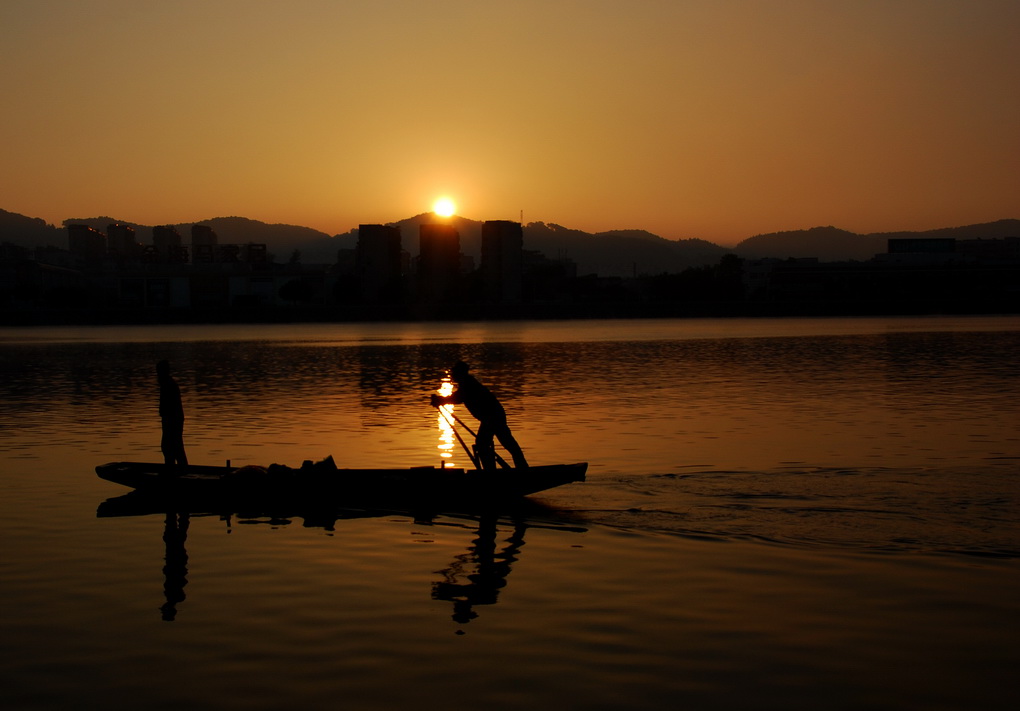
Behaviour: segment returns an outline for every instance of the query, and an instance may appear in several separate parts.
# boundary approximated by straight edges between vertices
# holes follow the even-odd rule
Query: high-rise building
[[[218,243],[218,238],[214,230],[210,226],[204,225],[196,224],[191,227],[192,246],[207,245],[216,246]]]
[[[196,224],[191,227],[192,259],[193,263],[211,263],[216,261],[216,248],[218,243],[218,239],[216,234],[210,226]]]
[[[483,223],[482,228],[481,257],[481,270],[483,277],[485,300],[495,303],[520,303],[522,296],[523,268],[523,231],[521,223],[505,220],[491,220]]]
[[[188,261],[187,250],[182,244],[182,238],[174,226],[153,226],[153,244],[161,258],[170,263],[183,263]]]
[[[460,276],[460,243],[459,234],[453,226],[445,224],[425,223],[419,226],[418,289],[419,298],[426,301],[446,301],[455,298]]]
[[[107,228],[107,244],[109,252],[120,257],[136,257],[141,255],[141,245],[136,241],[135,230],[131,226],[118,223],[110,223]]]
[[[157,226],[153,227],[153,243],[162,254],[166,253],[168,247],[182,245],[181,237],[174,226]]]
[[[77,258],[92,266],[98,265],[103,259],[107,251],[107,240],[104,234],[84,224],[69,224],[67,228],[68,232],[69,250]]]
[[[364,302],[393,301],[400,295],[401,264],[401,235],[399,227],[374,224],[364,224],[359,226],[359,233],[356,254],[356,270],[358,281],[358,295]]]

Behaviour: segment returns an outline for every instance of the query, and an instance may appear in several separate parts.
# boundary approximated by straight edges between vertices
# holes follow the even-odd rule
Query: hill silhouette
[[[578,275],[594,274],[623,277],[646,274],[678,273],[688,268],[716,264],[727,252],[746,258],[790,258],[815,257],[822,261],[866,260],[885,251],[890,238],[997,239],[1020,236],[1020,219],[1006,219],[993,222],[925,231],[858,234],[831,226],[755,235],[729,249],[701,239],[670,240],[640,229],[588,233],[552,223],[534,222],[523,225],[524,249],[539,252],[551,259],[569,259],[576,263]],[[190,239],[190,230],[194,223],[211,226],[222,244],[264,243],[278,261],[287,261],[296,250],[304,264],[330,264],[337,261],[339,251],[357,247],[358,228],[334,236],[302,225],[271,224],[236,216],[174,224],[186,244]],[[32,248],[50,245],[67,249],[67,230],[46,224],[43,220],[0,210],[0,241]],[[388,224],[400,227],[403,247],[412,255],[418,254],[419,225],[426,222],[446,222],[459,231],[463,253],[480,260],[482,221],[456,216],[444,219],[428,212]],[[132,225],[141,244],[152,244],[152,226],[109,217],[64,220],[64,224],[87,224],[104,233],[110,223]]]
[[[758,235],[740,242],[732,251],[739,256],[746,258],[795,258],[816,257],[821,261],[866,260],[886,251],[889,239],[916,238],[952,238],[960,240],[979,239],[997,239],[1020,236],[1020,219],[1005,219],[994,222],[916,232],[901,231],[897,232],[858,234],[830,226]]]
[[[577,263],[579,275],[592,273],[604,276],[628,276],[680,272],[687,268],[714,264],[730,250],[703,240],[693,239],[671,241],[641,230],[619,230],[592,234],[563,227],[559,225],[538,222],[528,224],[524,231],[525,248],[538,250],[552,258],[561,257],[568,258]]]
[[[275,251],[280,258],[287,258],[294,249],[301,250],[304,245],[323,239],[329,239],[329,235],[311,228],[284,224],[269,224],[243,217],[219,217],[205,220],[168,225],[177,229],[185,243],[190,243],[190,232],[193,225],[207,225],[216,232],[219,243],[226,244],[265,243],[270,251]],[[104,233],[112,222],[130,226],[135,229],[137,240],[143,244],[152,244],[153,227],[124,220],[105,217],[65,220],[63,224],[85,224]],[[336,257],[335,252],[329,261],[335,261]],[[65,235],[62,246],[66,246],[66,236]]]
[[[886,240],[875,236],[858,234],[830,226],[793,231],[757,235],[740,242],[733,251],[743,258],[801,258],[816,257],[821,261],[866,260],[886,250]]]
[[[729,250],[706,241],[696,239],[671,241],[642,230],[621,230],[596,233],[589,233],[543,222],[532,222],[523,226],[523,246],[525,250],[536,251],[551,259],[570,259],[577,264],[579,274],[598,274],[602,276],[630,276],[636,273],[678,272],[689,267],[716,263]],[[483,222],[458,216],[442,218],[430,213],[424,213],[390,224],[401,228],[403,249],[417,255],[419,227],[422,223],[438,222],[454,225],[460,236],[462,253],[479,260],[481,252],[481,232]],[[357,241],[357,229],[337,237],[337,247],[353,248]]]
[[[67,240],[65,231],[47,223],[42,219],[28,217],[0,209],[0,242],[7,242],[29,248],[66,245]]]

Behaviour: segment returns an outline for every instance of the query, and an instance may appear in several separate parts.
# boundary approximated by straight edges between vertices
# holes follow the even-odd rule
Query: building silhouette
[[[192,261],[196,264],[202,263],[207,264],[217,262],[217,249],[218,239],[216,234],[210,226],[195,224],[191,228]],[[237,261],[228,259],[226,261]]]
[[[424,223],[419,226],[419,251],[417,275],[417,294],[420,301],[433,303],[450,301],[456,299],[460,285],[461,262],[459,233],[453,226],[439,223]]]
[[[137,241],[135,231],[131,226],[118,223],[110,223],[107,228],[107,242],[108,252],[122,259],[138,258],[142,252],[142,245]]]
[[[334,264],[277,263],[266,247],[237,238],[235,244],[222,244],[208,224],[191,227],[191,245],[199,259],[189,260],[189,249],[174,226],[154,226],[152,244],[138,245],[133,227],[115,222],[105,225],[106,234],[85,224],[67,223],[67,249],[0,246],[0,318],[12,323],[104,320],[205,321],[295,318],[351,320],[387,319],[680,316],[851,315],[948,313],[1017,313],[1020,309],[1020,236],[970,239],[923,236],[888,239],[886,251],[864,260],[829,261],[816,258],[744,258],[726,254],[718,262],[660,274],[613,277],[579,273],[576,262],[523,249],[523,225],[509,220],[461,221],[463,235],[447,221],[438,220],[418,226],[419,250],[413,259],[402,246],[399,226],[360,224],[356,249],[339,249]]]
[[[491,220],[483,223],[481,237],[481,267],[484,298],[491,303],[520,303],[522,299],[523,267],[523,231],[521,223],[504,220]]]
[[[402,260],[401,247],[401,233],[399,227],[374,224],[361,224],[359,228],[356,252],[357,298],[366,303],[397,300],[401,293]]]
[[[182,243],[182,238],[174,226],[153,226],[153,243],[159,259],[168,263],[185,263],[189,261],[187,248]]]
[[[107,252],[107,236],[85,224],[69,224],[67,228],[68,232],[69,251],[81,262],[93,266],[101,263]]]

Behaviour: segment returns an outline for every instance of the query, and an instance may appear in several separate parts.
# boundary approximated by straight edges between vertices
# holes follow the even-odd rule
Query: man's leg
[[[484,423],[480,423],[475,442],[475,450],[479,460],[479,466],[483,469],[495,469],[495,451],[493,441],[493,430]]]
[[[176,433],[176,444],[177,450],[176,454],[177,464],[181,466],[187,466],[188,462],[183,440],[183,421]]]
[[[177,463],[181,466],[188,466],[188,461],[184,446],[183,439],[183,431],[182,431],[177,441],[178,445],[177,458]]]
[[[515,468],[527,468],[528,464],[524,456],[521,448],[512,434],[508,426],[505,425],[495,431],[496,436],[501,444],[511,456],[513,460]]]
[[[164,458],[165,465],[172,465],[174,462],[174,456],[172,440],[172,435],[165,426],[162,432],[161,443],[160,447]]]
[[[183,425],[179,428],[175,427],[168,428],[164,428],[161,444],[161,449],[163,453],[165,464],[172,465],[187,466],[188,462],[183,443]]]

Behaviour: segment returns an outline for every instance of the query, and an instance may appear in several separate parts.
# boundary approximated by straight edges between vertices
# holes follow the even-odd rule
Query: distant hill
[[[734,249],[734,253],[746,258],[799,258],[816,257],[821,261],[866,260],[885,250],[885,240],[855,233],[829,226],[803,230],[757,235],[741,242]]]
[[[523,226],[523,245],[526,250],[536,251],[552,259],[571,259],[577,264],[579,274],[598,274],[602,276],[627,276],[681,271],[689,267],[716,263],[728,250],[703,240],[696,239],[671,241],[642,230],[611,231],[594,234],[541,222],[533,222]],[[402,247],[411,254],[417,254],[420,224],[436,221],[452,224],[459,232],[462,253],[480,260],[482,222],[461,217],[437,218],[431,213],[425,213],[389,224],[401,228]],[[357,229],[337,237],[337,246],[353,248],[357,241]]]
[[[1020,235],[1020,219],[1007,219],[988,223],[926,231],[858,234],[830,226],[757,235],[729,249],[701,239],[669,240],[643,230],[613,230],[593,234],[551,223],[535,222],[523,226],[524,249],[540,252],[551,259],[564,258],[575,261],[580,275],[622,276],[681,272],[685,269],[717,263],[724,254],[733,253],[746,258],[766,258],[815,257],[822,261],[866,260],[886,251],[889,238],[995,239]],[[242,217],[221,217],[173,225],[188,243],[192,224],[210,225],[223,244],[264,243],[278,261],[287,261],[297,249],[304,264],[335,263],[339,250],[356,248],[358,228],[334,236],[303,226],[265,223]],[[66,229],[48,225],[42,220],[0,210],[0,241],[31,247],[51,245],[67,249]],[[458,216],[446,219],[423,213],[391,224],[401,228],[403,246],[412,256],[418,253],[419,224],[438,220],[454,224],[460,235],[462,252],[480,259],[482,222]],[[63,224],[82,223],[104,232],[112,222],[133,226],[139,243],[152,244],[152,226],[106,217],[65,220]]]
[[[566,258],[577,263],[579,274],[598,274],[602,276],[625,276],[679,272],[689,268],[718,263],[724,254],[733,253],[746,258],[785,258],[814,257],[822,261],[867,260],[885,251],[890,238],[917,238],[994,239],[1020,235],[1020,220],[1008,219],[989,223],[919,232],[858,234],[830,226],[754,236],[729,249],[701,239],[668,240],[643,230],[615,230],[592,234],[551,223],[535,222],[526,224],[523,229],[524,249],[537,251],[552,259]],[[333,261],[337,249],[354,249],[357,243],[357,228],[332,238],[324,237],[300,247],[304,262]],[[454,216],[448,220],[460,233],[462,252],[479,259],[482,222]],[[411,254],[418,254],[419,224],[437,219],[429,212],[389,224],[401,227],[402,246]]]
[[[194,224],[206,225],[212,228],[221,244],[263,243],[267,245],[267,250],[275,255],[279,261],[286,261],[295,250],[300,250],[302,261],[310,263],[321,262],[333,263],[337,260],[335,250],[323,259],[313,258],[306,251],[314,251],[314,245],[321,242],[328,242],[333,239],[330,235],[312,228],[283,224],[269,224],[242,217],[219,217],[192,223],[181,223],[174,226],[184,238],[186,242],[190,241],[190,231]]]
[[[953,238],[959,240],[986,239],[1001,239],[1009,237],[1020,237],[1020,219],[1004,219],[993,222],[947,228],[943,228],[920,232],[901,232],[875,233],[870,236],[879,237],[885,240],[895,238]]]
[[[954,238],[959,240],[978,239],[1001,239],[1007,237],[1020,236],[1020,220],[1008,219],[989,223],[916,232],[899,232],[859,234],[832,227],[816,227],[812,229],[757,235],[739,243],[732,251],[744,258],[798,258],[815,257],[822,261],[869,260],[877,254],[886,252],[888,240],[898,238]]]
[[[28,217],[0,209],[0,242],[6,242],[30,248],[50,246],[66,246],[67,239],[63,230],[46,223],[41,219]]]
[[[321,240],[332,239],[327,234],[311,228],[281,224],[269,224],[243,217],[220,217],[194,222],[180,223],[169,225],[177,229],[185,243],[190,243],[190,234],[192,226],[197,224],[210,226],[217,235],[220,244],[265,243],[269,252],[276,254],[278,259],[286,260],[295,249],[302,250],[305,245]],[[95,229],[105,233],[112,222],[127,225],[135,229],[138,242],[145,244],[152,244],[153,226],[142,225],[126,220],[103,217],[65,220],[63,224],[86,224]],[[335,261],[336,257],[334,252],[328,261]],[[66,235],[61,246],[66,246]]]
[[[152,227],[104,216],[99,217],[66,219],[62,222],[63,228],[59,231],[63,234],[56,246],[67,249],[68,241],[66,227],[71,224],[84,224],[105,234],[110,224],[119,224],[128,226],[135,229],[137,241],[143,244],[152,244]]]
[[[704,240],[692,239],[670,241],[642,230],[612,231],[592,234],[563,227],[559,225],[537,222],[526,225],[524,233],[525,248],[539,251],[551,258],[569,258],[578,264],[578,274],[597,274],[603,276],[627,276],[676,272],[692,267],[714,264],[729,250]]]

